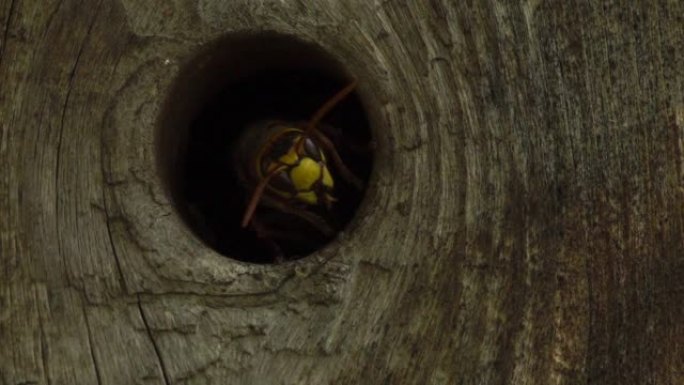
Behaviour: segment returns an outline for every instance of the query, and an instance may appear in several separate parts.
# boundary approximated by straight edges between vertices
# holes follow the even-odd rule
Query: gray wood
[[[684,44],[684,4],[680,1],[540,1],[194,0],[0,0],[0,384],[684,384]],[[359,91],[370,114],[378,149],[369,193],[354,223],[336,242],[307,259],[275,266],[253,266],[220,256],[192,235],[175,211],[158,172],[155,136],[176,78],[193,56],[229,32],[273,30],[318,43],[359,79]]]

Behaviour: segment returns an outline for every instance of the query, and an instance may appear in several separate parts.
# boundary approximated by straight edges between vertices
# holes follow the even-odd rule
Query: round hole
[[[231,36],[213,45],[198,55],[183,68],[164,109],[157,137],[159,149],[159,168],[179,214],[196,235],[217,251],[232,258],[253,263],[273,263],[304,257],[329,243],[351,220],[363,197],[372,166],[371,134],[367,117],[358,94],[353,91],[336,104],[315,127],[315,135],[306,136],[302,132],[316,111],[340,91],[352,83],[353,79],[333,57],[315,45],[289,36],[262,33]],[[242,225],[247,207],[259,183],[269,171],[279,167],[280,171],[270,179],[247,226]],[[294,172],[319,176],[311,189],[298,197],[292,196],[302,189],[302,183],[293,189]],[[312,138],[314,146],[311,152],[302,145],[295,148],[296,160],[283,162],[281,155],[293,150],[292,143],[305,144],[304,138]],[[329,182],[324,183],[323,167],[329,170],[333,180],[332,191]],[[314,192],[316,204],[304,203]],[[333,149],[339,154],[342,165],[336,162]],[[324,190],[332,197],[327,205],[321,203],[327,199]],[[256,165],[259,151],[262,166]],[[361,189],[354,181],[354,177],[361,181]],[[342,172],[345,166],[353,177]],[[328,138],[333,147],[324,145]]]

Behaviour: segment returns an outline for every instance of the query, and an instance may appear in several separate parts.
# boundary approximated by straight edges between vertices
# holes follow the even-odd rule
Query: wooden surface
[[[431,384],[684,384],[684,3],[680,1],[563,1],[171,0],[0,0],[0,384]],[[155,135],[175,77],[196,53],[231,31],[276,31],[316,42],[340,60],[360,81],[359,91],[370,113],[379,152],[367,200],[349,230],[322,252],[293,264],[254,266],[235,262],[213,252],[192,235],[174,210],[156,169]]]

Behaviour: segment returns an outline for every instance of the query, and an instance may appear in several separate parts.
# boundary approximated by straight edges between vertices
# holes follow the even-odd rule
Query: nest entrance
[[[208,245],[223,255],[250,263],[270,263],[280,259],[291,260],[311,254],[332,240],[334,236],[325,236],[289,215],[262,208],[257,214],[268,219],[270,227],[293,234],[292,239],[261,239],[251,228],[243,229],[240,224],[250,193],[237,176],[233,152],[245,129],[255,122],[272,119],[290,122],[306,122],[320,106],[348,83],[350,78],[332,58],[318,47],[287,36],[264,35],[228,39],[197,59],[187,67],[188,74],[178,80],[176,97],[169,102],[168,111],[186,111],[160,127],[161,167],[177,209],[191,230]],[[367,183],[370,174],[372,158],[369,145],[371,138],[369,123],[358,95],[353,92],[322,120],[333,130],[329,134],[344,161],[351,170]],[[342,230],[352,218],[364,195],[336,177],[336,196],[339,200],[330,213],[337,230]],[[177,97],[181,91],[186,97]]]

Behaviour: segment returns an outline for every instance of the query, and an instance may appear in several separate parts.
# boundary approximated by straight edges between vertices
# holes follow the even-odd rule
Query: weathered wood
[[[680,1],[459,1],[143,0],[0,0],[0,385],[8,384],[551,384],[684,384],[684,59],[684,4]],[[378,149],[370,190],[358,218],[339,240],[310,258],[284,265],[246,265],[218,255],[193,236],[174,209],[159,174],[155,140],[175,79],[195,55],[229,32],[271,30],[318,43],[359,79],[359,89],[372,121]]]

